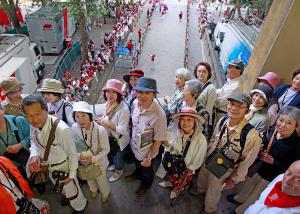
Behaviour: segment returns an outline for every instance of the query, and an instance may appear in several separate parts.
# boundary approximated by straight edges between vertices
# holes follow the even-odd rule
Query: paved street
[[[145,70],[145,75],[156,79],[158,84],[159,96],[168,95],[172,95],[175,88],[174,79],[174,71],[184,65],[184,53],[186,22],[186,0],[180,3],[176,0],[163,1],[168,5],[169,9],[168,13],[162,17],[157,6],[152,18],[152,29],[147,32],[139,60],[138,67]],[[175,206],[171,206],[169,197],[170,189],[163,189],[157,185],[161,180],[156,177],[151,189],[143,201],[137,201],[134,192],[139,187],[139,182],[130,183],[126,182],[123,178],[119,181],[110,185],[111,189],[111,196],[108,203],[103,205],[99,194],[96,199],[91,199],[87,184],[82,185],[84,193],[89,201],[88,207],[85,213],[99,213],[110,214],[133,213],[154,214],[181,213],[198,214],[203,204],[203,197],[197,197],[189,195],[186,191],[182,192],[178,199]],[[199,61],[203,60],[202,51],[202,44],[198,32],[198,5],[191,6],[190,19],[190,27],[189,29],[190,39],[189,60],[188,67],[191,71]],[[49,185],[48,192],[46,200],[50,201],[51,213],[58,214],[64,214],[71,213],[71,207],[61,207],[58,195],[51,190],[52,186]],[[146,4],[143,12],[135,30],[129,37],[137,42],[137,30],[145,26],[146,20],[146,13],[148,5]],[[90,32],[91,37],[96,43],[97,48],[102,40],[102,32],[97,31]],[[217,214],[228,213],[228,204],[222,199],[220,209]],[[122,80],[123,71],[116,69],[110,76],[110,78],[116,78]],[[134,166],[130,164],[126,164],[125,169],[125,175],[129,174],[134,170]],[[156,54],[156,61],[151,63],[149,54]],[[179,22],[178,14],[183,10],[183,17],[182,22]],[[108,177],[112,174],[108,172]]]

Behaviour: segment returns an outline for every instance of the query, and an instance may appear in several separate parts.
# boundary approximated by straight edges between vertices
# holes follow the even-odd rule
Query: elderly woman
[[[102,202],[107,202],[109,195],[110,191],[106,176],[106,170],[108,163],[107,155],[109,152],[109,146],[108,137],[105,129],[93,121],[93,117],[91,109],[89,104],[83,101],[79,101],[74,103],[73,114],[74,119],[76,123],[72,125],[71,129],[75,142],[78,154],[79,163],[78,174],[82,168],[91,165],[94,167],[90,173],[95,174],[91,177],[87,178],[87,182],[90,190],[91,196],[94,199],[97,195],[98,189],[100,190]]]
[[[129,133],[129,128],[130,112],[127,105],[123,100],[122,93],[122,84],[119,80],[113,79],[109,79],[102,90],[104,93],[104,99],[106,99],[104,116],[100,119],[98,121],[100,125],[104,126],[107,131],[109,137],[110,149],[109,157],[110,165],[108,168],[109,171],[114,171],[114,174],[109,178],[109,182],[114,182],[118,180],[122,176],[124,167],[124,157],[126,152],[125,148],[128,146],[130,138]]]
[[[30,126],[27,120],[22,116],[4,115],[4,111],[2,106],[0,103],[0,156],[5,156],[14,162],[14,163],[18,168],[23,177],[27,178],[25,171],[25,167],[30,154],[28,150],[30,146]]]
[[[4,113],[7,115],[20,115],[24,116],[24,113],[21,107],[22,98],[21,94],[22,94],[24,84],[19,82],[15,77],[10,77],[7,79],[3,80],[0,84],[2,90],[1,95],[2,96],[6,96],[6,98],[3,102],[2,104],[4,109]]]
[[[193,80],[186,81],[183,92],[183,98],[184,100],[182,104],[178,109],[177,112],[180,112],[181,109],[185,107],[190,107],[196,110],[196,111],[202,118],[202,119],[200,123],[203,127],[203,133],[208,141],[209,135],[209,119],[210,119],[208,111],[201,106],[197,101],[200,94],[201,94],[202,88],[201,83],[197,80],[193,79]]]
[[[185,107],[178,113],[173,116],[175,121],[172,125],[171,141],[170,145],[166,149],[163,162],[162,164],[167,172],[168,176],[168,181],[163,181],[158,184],[162,187],[171,187],[172,189],[170,196],[171,199],[174,199],[182,189],[187,188],[189,185],[193,175],[197,169],[201,166],[204,160],[206,154],[207,148],[207,142],[205,136],[201,133],[200,124],[201,118],[194,109],[189,107]],[[185,171],[176,173],[174,170],[168,170],[168,163],[163,163],[167,161],[166,160],[167,153],[173,155],[180,155],[183,159],[186,169]],[[163,173],[158,176],[164,177],[166,173]]]
[[[174,95],[170,98],[169,96],[165,96],[164,99],[164,100],[167,104],[164,108],[168,120],[168,124],[169,123],[171,119],[171,115],[178,112],[176,110],[180,109],[179,108],[180,105],[181,107],[183,100],[183,89],[186,81],[192,80],[191,79],[191,72],[188,70],[184,68],[180,68],[175,71],[176,79],[175,78],[176,89]]]
[[[293,73],[292,78],[292,85],[284,85],[284,84],[277,87],[274,93],[278,100],[279,108],[280,109],[286,106],[294,106],[298,108],[300,108],[300,69],[298,69]]]
[[[217,95],[216,94],[216,87],[212,84],[211,80],[212,74],[211,66],[208,63],[204,62],[200,62],[195,66],[194,73],[195,78],[197,78],[200,82],[202,86],[202,91],[198,98],[198,102],[201,106],[207,110],[210,116],[210,120],[209,125],[212,125],[212,117],[213,107],[214,107]]]
[[[263,86],[261,86],[256,89],[252,90],[250,93],[250,95],[252,99],[252,103],[250,106],[249,110],[250,110],[245,116],[245,117],[253,127],[257,129],[261,135],[262,136],[265,134],[269,126],[269,117],[267,109],[269,101],[272,96],[273,92],[269,87]]]
[[[235,196],[232,195],[228,197],[228,201],[241,203],[243,204],[236,208],[236,213],[244,213],[245,210],[258,199],[260,194],[265,187],[275,178],[286,171],[292,162],[300,159],[300,139],[295,129],[300,126],[300,110],[294,107],[288,106],[280,110],[278,118],[275,127],[269,129],[267,137],[264,141],[264,148],[260,153],[259,157],[262,162],[261,166],[253,177],[247,179],[243,186]]]
[[[134,101],[136,97],[136,93],[134,89],[133,91],[133,87],[135,87],[139,78],[144,76],[144,71],[140,69],[136,68],[130,70],[130,73],[123,76],[123,80],[127,83],[126,84],[123,90],[123,96],[124,96],[126,101],[129,107],[132,103]]]

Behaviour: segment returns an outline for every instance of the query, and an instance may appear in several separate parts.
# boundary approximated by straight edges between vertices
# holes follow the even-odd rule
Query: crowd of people
[[[141,184],[135,193],[137,198],[143,198],[152,186],[155,175],[162,179],[158,186],[171,188],[170,199],[174,201],[185,188],[193,195],[202,195],[204,206],[202,213],[213,213],[217,211],[222,191],[229,189],[236,189],[235,194],[227,196],[227,200],[237,205],[233,213],[296,213],[300,208],[300,192],[298,180],[300,173],[300,140],[299,136],[300,118],[300,69],[293,72],[291,85],[280,84],[280,77],[275,72],[268,72],[257,78],[257,86],[249,94],[244,91],[245,81],[243,73],[244,65],[242,60],[236,59],[227,63],[227,82],[218,90],[211,80],[213,73],[209,64],[205,62],[198,63],[193,72],[181,67],[174,72],[176,88],[173,95],[157,98],[158,91],[155,79],[144,76],[143,70],[135,68],[123,77],[125,85],[119,80],[109,79],[102,89],[105,107],[101,115],[96,115],[92,107],[84,101],[72,102],[66,100],[63,95],[65,92],[60,81],[53,79],[45,79],[37,94],[21,97],[23,84],[13,77],[3,80],[0,85],[6,98],[1,104],[0,113],[0,155],[8,158],[0,159],[9,163],[10,159],[18,170],[24,187],[28,188],[26,182],[30,182],[30,188],[40,193],[45,191],[45,183],[50,179],[61,196],[63,205],[70,204],[74,213],[83,213],[87,205],[87,200],[82,191],[77,179],[86,180],[92,198],[96,198],[99,188],[102,203],[107,203],[110,195],[110,183],[116,182],[123,177],[128,181],[140,180]],[[135,171],[131,174],[125,170],[125,158],[135,164]],[[15,209],[23,209],[16,201],[17,196],[12,194]],[[2,170],[9,182],[15,182]],[[158,169],[154,169],[154,162],[160,162]],[[107,179],[107,172],[114,172]],[[267,195],[276,193],[278,197]],[[197,182],[191,183],[194,176]]]

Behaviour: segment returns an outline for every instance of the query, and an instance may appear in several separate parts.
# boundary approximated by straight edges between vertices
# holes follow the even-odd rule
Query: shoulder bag
[[[29,178],[29,181],[33,184],[37,184],[46,183],[49,179],[49,175],[48,164],[43,164],[44,161],[45,163],[48,159],[49,154],[51,146],[55,138],[55,131],[60,120],[61,119],[56,119],[52,125],[50,132],[45,150],[44,156],[42,162],[40,166],[41,170],[37,172],[32,172]]]

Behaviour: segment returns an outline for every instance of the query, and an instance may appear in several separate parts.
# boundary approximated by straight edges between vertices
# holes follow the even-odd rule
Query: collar
[[[157,103],[156,105],[155,101],[155,97],[152,102],[148,108],[142,112],[139,103],[138,105],[138,101],[137,104],[140,114],[142,114],[146,112],[155,112],[156,108]]]
[[[227,83],[229,83],[241,81],[244,79],[243,75],[240,76],[236,78],[232,79],[227,78]]]
[[[44,132],[44,133],[51,129],[51,121],[55,122],[53,121],[57,118],[51,115],[48,115],[48,117],[42,129],[41,130],[38,128],[34,128],[34,130],[36,133],[40,133]]]
[[[13,119],[15,119],[10,117],[12,116],[6,115],[4,115],[5,120],[6,120],[9,125],[9,127],[7,127],[7,130],[12,132],[17,131],[18,131],[18,127],[14,124]],[[18,116],[14,116],[12,117],[17,117]]]
[[[60,106],[63,102],[65,100],[61,99],[59,101],[52,105],[54,105],[58,107],[60,107]]]
[[[226,125],[230,131],[235,131],[233,132],[239,133],[241,132],[243,127],[249,122],[244,118],[244,119],[239,122],[236,126],[230,127],[229,124],[229,119],[227,119]]]

